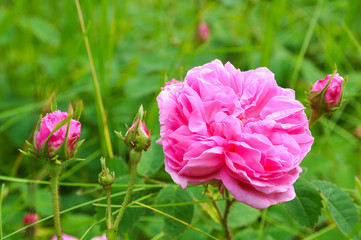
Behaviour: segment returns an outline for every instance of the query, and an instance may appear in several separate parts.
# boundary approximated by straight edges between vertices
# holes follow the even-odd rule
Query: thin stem
[[[107,201],[106,212],[106,222],[107,228],[108,230],[112,228],[113,226],[113,221],[114,221],[111,208],[111,186],[107,186],[103,188],[105,189]]]
[[[95,89],[96,95],[97,108],[100,113],[101,117],[101,124],[103,127],[104,138],[106,146],[107,153],[109,157],[109,158],[113,158],[113,151],[109,134],[107,122],[107,118],[105,112],[102,99],[99,85],[97,77],[93,59],[92,55],[88,38],[86,34],[86,30],[83,17],[81,8],[79,2],[79,0],[75,0],[75,2],[81,27],[82,32],[84,36],[84,40],[89,60],[91,70],[93,79],[93,84]]]
[[[219,217],[219,221],[221,222],[223,221],[223,217],[218,205],[216,201],[212,201],[212,204],[213,206],[216,210]],[[214,198],[211,190],[207,187],[206,190],[206,195],[212,200],[214,200]]]
[[[53,164],[49,167],[49,171],[51,182],[50,186],[52,194],[52,203],[54,219],[54,225],[57,238],[57,240],[62,240],[62,235],[61,226],[60,215],[59,198],[59,194],[58,190],[59,186],[59,177],[61,170],[61,165],[57,165]]]
[[[226,189],[225,191],[226,197],[227,199],[222,221],[222,226],[224,230],[226,239],[228,240],[232,239],[232,233],[230,231],[228,224],[228,217],[230,210],[232,203],[233,205],[234,199],[228,199],[229,197],[229,193]]]
[[[124,214],[126,208],[132,197],[132,193],[137,173],[137,167],[142,155],[142,151],[136,151],[133,149],[131,149],[130,154],[130,166],[131,164],[130,173],[130,177],[127,192],[119,212],[113,226],[114,226],[114,232],[116,233],[118,229],[121,220]]]

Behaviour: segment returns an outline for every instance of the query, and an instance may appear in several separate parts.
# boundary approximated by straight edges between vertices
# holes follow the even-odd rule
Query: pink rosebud
[[[107,240],[106,237],[105,233],[104,235],[97,237],[92,238],[91,240]]]
[[[346,82],[339,74],[335,72],[334,76],[333,74],[328,75],[323,79],[316,82],[311,90],[308,95],[308,103],[310,104],[311,108],[310,118],[309,122],[310,126],[311,126],[321,118],[325,113],[330,114],[339,108],[342,102],[343,89]]]
[[[79,240],[79,239],[72,236],[66,234],[62,234],[62,236],[63,240]],[[55,235],[49,240],[57,240],[57,237]]]
[[[171,176],[174,182],[185,188],[189,185],[211,184],[227,190],[239,201],[260,209],[266,208],[271,205],[291,200],[295,197],[293,183],[297,180],[302,169],[299,165],[305,156],[310,150],[313,143],[313,138],[309,130],[307,117],[304,111],[304,106],[295,99],[295,92],[290,89],[285,89],[278,86],[272,72],[264,67],[242,72],[228,62],[224,66],[220,60],[215,60],[202,66],[191,69],[187,74],[183,82],[174,81],[163,88],[157,98],[159,109],[161,143],[165,154],[165,169]]]
[[[326,90],[325,96],[325,100],[329,109],[331,109],[336,106],[337,106],[340,100],[342,92],[342,84],[344,80],[337,72],[332,79]],[[328,74],[324,79],[320,80],[319,80],[314,84],[312,89],[311,92],[316,92],[324,90],[324,89],[331,78],[333,74]]]
[[[36,135],[35,140],[35,145],[38,151],[40,151],[49,135],[60,122],[68,117],[68,113],[57,110],[51,113],[49,113],[43,118],[41,120],[40,128]],[[70,124],[67,141],[68,151],[71,152],[74,148],[76,143],[80,136],[81,126],[80,122],[73,119],[71,119]],[[48,142],[49,151],[53,152],[57,150],[64,141],[65,139],[67,128],[67,124],[66,124],[52,134]]]
[[[201,42],[204,42],[208,40],[210,33],[210,29],[207,23],[201,22],[198,26],[198,37]]]
[[[26,226],[30,224],[34,223],[38,221],[38,218],[36,213],[27,213],[23,219],[23,223],[25,227]]]

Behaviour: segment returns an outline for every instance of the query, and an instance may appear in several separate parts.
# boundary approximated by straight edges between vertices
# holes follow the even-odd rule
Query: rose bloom
[[[35,140],[37,150],[40,151],[49,135],[53,130],[56,126],[59,123],[63,120],[68,117],[68,113],[57,110],[51,113],[46,114],[46,115],[41,121],[40,128],[36,135]],[[68,147],[69,152],[74,149],[76,143],[80,136],[81,126],[80,122],[73,119],[71,119],[70,124],[68,135],[68,141],[67,143]],[[49,148],[54,148],[54,152],[64,142],[66,134],[67,128],[67,123],[58,130],[53,133],[48,142]]]
[[[165,156],[165,168],[175,182],[185,189],[188,184],[194,185],[209,184],[227,189],[237,200],[256,208],[262,209],[277,203],[292,200],[295,196],[293,185],[302,170],[299,165],[311,147],[313,139],[308,127],[308,121],[304,111],[304,106],[296,100],[294,90],[279,87],[274,78],[274,74],[265,67],[243,72],[236,68],[229,62],[224,65],[219,60],[215,60],[202,66],[191,69],[187,74],[183,82],[173,80],[164,87],[157,98],[160,111],[161,138],[158,142],[163,145]]]
[[[325,98],[325,100],[327,103],[328,108],[330,109],[338,105],[342,92],[342,84],[344,80],[337,72],[332,79],[326,91]],[[311,92],[315,92],[323,90],[326,86],[328,82],[331,79],[332,75],[331,73],[324,78],[325,79],[319,80],[313,85]]]
[[[24,226],[26,226],[30,224],[34,223],[38,221],[38,218],[36,213],[28,213],[24,216],[23,221]]]

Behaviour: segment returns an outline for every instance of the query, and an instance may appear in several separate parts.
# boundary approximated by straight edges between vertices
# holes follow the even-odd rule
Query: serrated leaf
[[[315,181],[314,183],[316,186],[322,193],[329,208],[329,210],[333,219],[342,233],[346,236],[352,232],[355,226],[359,223],[359,219],[358,215],[357,210],[354,203],[347,193],[344,192],[339,188],[335,185],[331,183],[323,181]],[[359,239],[357,234],[351,239]]]
[[[193,201],[191,196],[188,190],[184,190],[177,187],[170,186],[162,189],[159,193],[155,202],[156,205],[178,203],[185,202],[189,202]],[[157,207],[162,211],[166,213],[187,223],[191,223],[193,216],[194,209],[194,205],[183,205],[177,206]],[[187,229],[187,226],[174,220],[169,218],[170,217],[163,216],[164,226],[164,232],[167,237],[173,239],[184,233]]]
[[[164,156],[163,149],[161,145],[155,143],[155,141],[160,137],[158,136],[152,136],[152,143],[150,149],[142,154],[142,157],[139,163],[138,168],[138,173],[139,173],[144,176],[150,176],[158,170],[162,165],[164,161]]]
[[[292,217],[301,225],[311,228],[315,225],[321,212],[322,204],[320,195],[315,186],[309,182],[300,178],[294,185],[296,195],[295,199],[288,202],[284,203],[287,210]]]

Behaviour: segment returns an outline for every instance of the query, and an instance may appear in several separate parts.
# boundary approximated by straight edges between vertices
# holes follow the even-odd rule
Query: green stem
[[[228,240],[232,239],[232,233],[230,231],[228,224],[228,217],[230,210],[232,203],[233,205],[234,199],[228,199],[229,197],[229,193],[226,189],[225,191],[227,200],[226,199],[226,204],[223,216],[222,222],[222,226],[224,230],[226,239]]]
[[[104,187],[103,187],[106,193],[107,202],[106,211],[106,222],[107,228],[108,230],[112,228],[113,226],[113,217],[111,207],[111,186],[106,186]]]
[[[136,151],[133,149],[131,149],[129,157],[130,157],[130,177],[127,192],[122,204],[119,212],[113,226],[113,231],[116,235],[121,220],[124,214],[126,208],[132,197],[132,193],[137,173],[137,167],[142,155],[142,151]]]
[[[54,225],[57,238],[57,240],[62,240],[62,236],[61,225],[60,217],[59,196],[59,190],[58,192],[59,186],[59,177],[61,170],[61,165],[53,164],[49,163],[49,171],[51,182],[50,186],[52,194],[52,203],[54,219]]]

